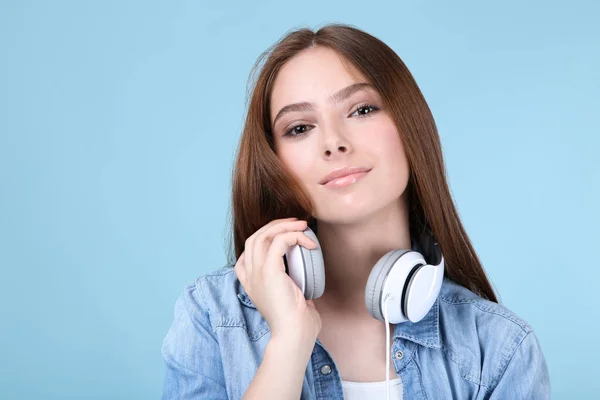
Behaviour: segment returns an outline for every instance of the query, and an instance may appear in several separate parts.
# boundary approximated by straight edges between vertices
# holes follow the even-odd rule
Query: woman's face
[[[315,207],[314,216],[317,220],[333,223],[351,223],[375,213],[399,199],[406,187],[409,175],[409,169],[403,146],[397,128],[387,111],[383,109],[381,98],[374,88],[367,86],[354,86],[355,90],[341,91],[356,84],[368,82],[351,64],[344,64],[336,52],[324,47],[313,47],[298,54],[287,62],[277,75],[271,95],[270,114],[276,154],[308,193]],[[327,185],[321,184],[324,177],[336,169],[355,166],[365,168],[368,172],[348,177],[344,186],[335,185],[333,181]],[[339,93],[334,100],[330,98],[334,93]],[[291,111],[279,113],[284,107]],[[302,105],[287,107],[298,103],[306,103]]]

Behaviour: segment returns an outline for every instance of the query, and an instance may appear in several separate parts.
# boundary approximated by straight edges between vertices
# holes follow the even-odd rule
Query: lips
[[[367,172],[371,169],[363,167],[355,166],[345,167],[339,168],[334,170],[323,178],[319,183],[322,185],[324,185],[333,180],[341,178],[349,175]]]

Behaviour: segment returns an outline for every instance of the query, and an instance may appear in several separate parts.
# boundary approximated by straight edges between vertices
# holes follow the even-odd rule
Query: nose
[[[347,153],[351,151],[351,146],[349,142],[345,136],[341,134],[337,129],[333,129],[329,128],[328,132],[323,132],[324,144],[323,142],[324,154],[325,158],[329,158],[334,157],[339,154]]]
[[[328,146],[325,151],[325,156],[329,158],[330,157],[331,157],[333,152],[340,153],[346,153],[348,150],[347,146],[342,144],[339,144],[333,147],[336,148],[332,151]]]

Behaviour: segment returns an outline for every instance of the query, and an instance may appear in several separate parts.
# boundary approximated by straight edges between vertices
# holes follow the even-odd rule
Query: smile
[[[366,176],[369,171],[362,171],[364,172],[359,172],[351,174],[335,179],[329,181],[323,186],[335,188],[340,188],[348,186],[355,183],[361,179]]]

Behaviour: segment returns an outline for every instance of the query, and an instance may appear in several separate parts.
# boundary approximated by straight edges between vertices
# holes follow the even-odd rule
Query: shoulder
[[[457,364],[461,371],[463,378],[479,385],[491,388],[495,386],[508,366],[515,353],[527,346],[532,348],[526,351],[540,350],[531,325],[526,321],[504,305],[490,301],[481,297],[455,282],[445,278],[439,298],[440,302],[440,332],[443,352]]]
[[[198,276],[195,280],[194,285],[200,295],[201,295],[206,307],[213,309],[217,306],[222,305],[231,301],[232,297],[236,297],[237,290],[239,290],[236,285],[237,279],[233,267],[227,265]]]
[[[174,311],[174,318],[162,344],[161,352],[167,368],[163,390],[163,398],[180,398],[193,392],[200,398],[231,398],[229,390],[240,390],[240,387],[228,384],[226,377],[235,361],[241,360],[245,366],[249,364],[250,356],[228,353],[229,349],[224,350],[223,345],[231,345],[221,328],[222,326],[244,327],[244,323],[241,319],[229,319],[234,302],[230,299],[235,291],[228,280],[231,275],[226,269],[221,268],[186,283],[175,302]],[[241,371],[250,371],[248,367]],[[236,393],[233,397],[239,398]]]
[[[220,329],[231,328],[244,329],[251,340],[256,340],[268,333],[268,325],[262,316],[250,300],[237,277],[234,270],[233,265],[226,265],[196,277],[185,289],[194,292],[194,302],[189,306],[197,309],[206,315],[207,321],[215,332]]]
[[[212,310],[214,303],[218,303],[226,294],[227,288],[225,284],[228,280],[230,273],[234,271],[232,267],[230,272],[226,267],[222,267],[218,269],[196,277],[192,280],[186,282],[176,301],[176,307],[186,311],[189,315],[199,314],[207,314]]]
[[[462,316],[483,317],[488,318],[496,324],[517,331],[521,331],[525,333],[532,330],[531,326],[514,312],[503,305],[483,298],[461,285],[445,277],[439,297],[441,302],[440,306],[444,308],[447,312],[459,313],[458,317]]]

